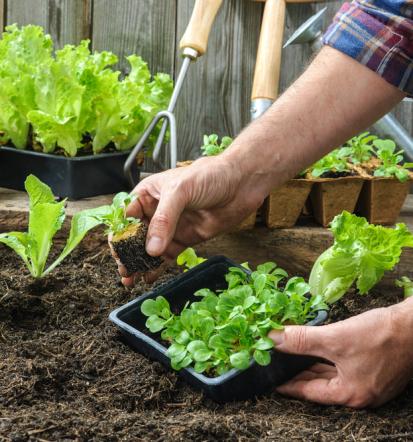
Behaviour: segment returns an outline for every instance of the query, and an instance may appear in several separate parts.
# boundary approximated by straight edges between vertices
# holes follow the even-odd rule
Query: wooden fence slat
[[[48,5],[48,22],[47,29],[54,39],[56,48],[60,48],[67,44],[79,44],[80,41],[91,37],[91,28],[92,0],[49,0]]]
[[[5,24],[5,15],[6,11],[5,4],[5,0],[0,0],[0,31],[3,32]]]
[[[21,26],[28,24],[34,24],[42,26],[47,30],[48,20],[48,0],[30,0],[29,2],[26,0],[9,0],[7,3],[7,24],[11,24],[16,23]]]
[[[197,158],[203,134],[216,133],[220,135],[237,135],[250,119],[250,99],[255,62],[257,51],[263,4],[244,0],[225,0],[212,29],[207,53],[190,67],[176,110],[178,130],[179,160]],[[193,6],[193,0],[178,0],[177,43],[182,36],[189,21]],[[177,54],[177,67],[181,66],[181,56]]]
[[[124,57],[134,53],[140,55],[147,61],[152,73],[165,72],[173,75],[174,71],[176,0],[116,0],[95,0],[93,10],[93,47],[97,50],[111,50],[119,56],[121,70],[127,69],[127,63]]]
[[[55,48],[58,49],[68,43],[73,44],[78,44],[81,39],[90,37],[92,0],[29,0],[9,0],[7,4],[7,24],[17,23],[20,26],[28,24],[36,24],[44,27],[45,31],[51,34],[55,43]]]

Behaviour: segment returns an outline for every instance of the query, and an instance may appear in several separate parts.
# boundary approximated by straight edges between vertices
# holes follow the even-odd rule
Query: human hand
[[[269,336],[276,344],[276,350],[289,353],[318,356],[334,364],[318,363],[311,367],[277,389],[281,394],[324,404],[337,404],[356,408],[375,407],[383,404],[400,393],[413,376],[413,336],[411,332],[413,325],[413,298],[391,307],[375,309],[343,321],[321,327],[287,326],[283,332],[271,331]]]
[[[148,254],[155,256],[163,255],[167,259],[175,258],[186,247],[206,240],[221,232],[229,230],[238,224],[260,205],[265,195],[261,193],[245,179],[239,171],[238,165],[228,161],[222,156],[199,159],[190,166],[170,170],[150,176],[137,185],[133,192],[139,197],[128,206],[127,215],[138,218],[149,224],[146,247]],[[118,262],[119,268],[123,283],[127,286],[132,286],[136,275],[127,275],[126,269]]]

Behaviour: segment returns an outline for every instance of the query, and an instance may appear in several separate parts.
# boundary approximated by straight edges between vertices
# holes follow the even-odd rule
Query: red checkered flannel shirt
[[[350,56],[378,74],[386,80],[409,95],[413,96],[413,1],[389,0],[366,1],[360,0],[343,4],[323,38],[324,43]]]

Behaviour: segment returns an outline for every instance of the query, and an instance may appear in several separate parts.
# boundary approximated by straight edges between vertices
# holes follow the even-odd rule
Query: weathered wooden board
[[[277,229],[271,230],[264,227],[257,227],[253,230],[229,234],[225,234],[199,245],[196,248],[200,256],[226,255],[238,263],[247,261],[253,266],[268,261],[275,261],[280,266],[284,268],[291,274],[307,275],[317,257],[332,244],[332,235],[328,230],[320,227],[305,225],[287,229]],[[27,199],[24,193],[0,189],[0,232],[12,230],[24,230],[27,225],[28,208]],[[396,270],[386,277],[381,284],[382,288],[393,286],[395,277],[399,278],[404,275],[413,278],[413,249],[406,249]],[[77,211],[109,203],[111,199],[110,195],[68,203],[67,211],[68,217]],[[413,196],[409,196],[399,220],[405,222],[413,232]]]
[[[82,38],[90,38],[91,22],[92,0],[29,0],[9,0],[7,3],[7,24],[17,23],[19,25],[34,24],[43,26],[46,31],[51,34],[56,44],[55,47],[60,48],[68,43],[73,44],[78,44]]]
[[[177,106],[177,113],[179,144],[180,148],[179,159],[183,160],[198,157],[203,134],[216,133],[220,135],[237,135],[248,122],[250,113],[250,99],[263,5],[249,0],[226,0],[223,4],[211,32],[207,53],[191,67]],[[193,4],[193,0],[178,0],[178,14],[176,38],[178,43],[185,30],[191,14]],[[177,54],[177,68],[181,67],[181,57]]]
[[[0,0],[0,29],[1,33],[4,29],[5,23],[6,22],[5,17],[6,10],[5,5],[5,0]]]
[[[148,62],[151,72],[165,72],[174,75],[176,13],[176,0],[116,0],[95,0],[93,10],[93,47],[97,50],[110,50],[116,53],[120,59],[119,66],[124,72],[129,67],[125,57],[134,53],[141,55]]]

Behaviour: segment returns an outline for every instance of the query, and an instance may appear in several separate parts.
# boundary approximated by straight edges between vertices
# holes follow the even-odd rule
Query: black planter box
[[[160,334],[151,334],[145,326],[147,318],[141,313],[140,308],[143,301],[162,295],[167,299],[173,312],[180,312],[187,301],[193,301],[198,299],[192,294],[202,288],[217,290],[227,288],[225,277],[229,267],[236,266],[246,270],[224,257],[219,256],[212,258],[180,276],[172,281],[156,288],[152,291],[111,312],[109,319],[119,327],[127,343],[143,354],[170,367],[170,359],[166,354],[167,348],[161,343]],[[233,369],[223,375],[214,378],[210,378],[196,372],[190,368],[181,369],[178,373],[190,384],[218,402],[224,402],[236,400],[243,400],[269,392],[276,386],[282,384],[313,364],[319,359],[313,357],[285,354],[280,352],[272,351],[271,364],[265,367],[259,365],[252,359],[249,368],[243,371]],[[328,313],[322,310],[308,325],[320,325],[327,319]]]
[[[54,194],[62,198],[77,199],[106,194],[116,193],[125,190],[129,190],[129,186],[123,172],[123,167],[129,153],[125,152],[106,153],[69,158],[61,156],[17,149],[9,147],[0,147],[0,187],[18,190],[24,190],[24,181],[29,174],[33,174],[51,187]],[[136,183],[139,177],[139,171],[135,171]]]

